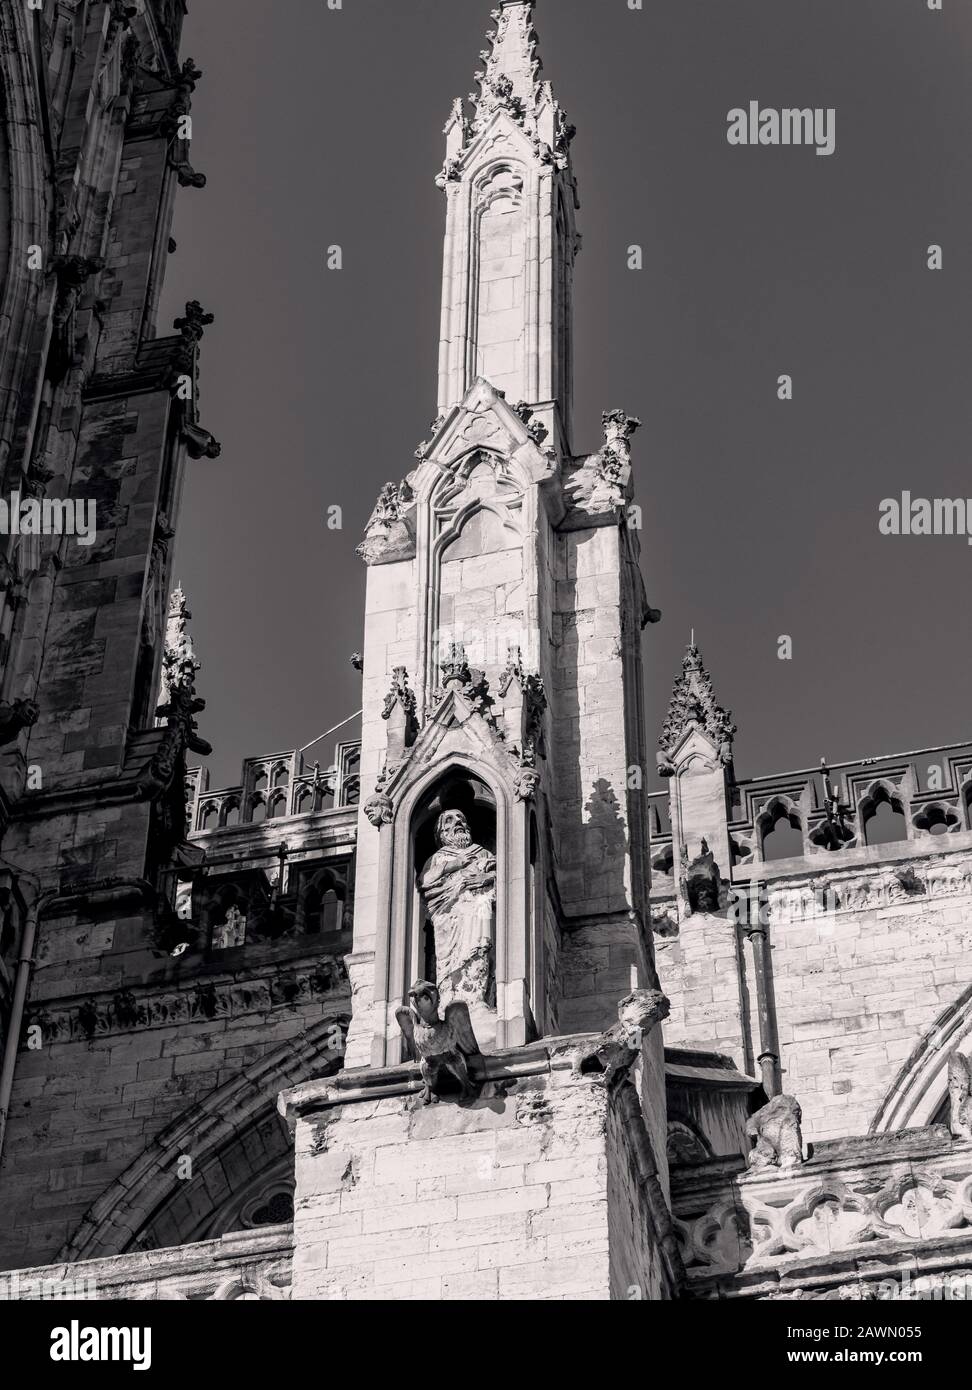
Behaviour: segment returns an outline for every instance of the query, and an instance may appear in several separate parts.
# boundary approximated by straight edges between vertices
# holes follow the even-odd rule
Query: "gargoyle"
[[[437,1086],[442,1073],[449,1073],[459,1081],[463,1101],[477,1094],[470,1076],[467,1059],[480,1056],[480,1050],[473,1030],[467,1005],[459,1000],[445,1006],[445,1019],[438,1017],[440,994],[436,984],[421,980],[414,984],[408,995],[410,1003],[396,1010],[396,1016],[412,1058],[419,1061],[424,1085],[421,1102],[427,1105],[438,1100]]]
[[[972,1061],[961,1055],[957,1050],[948,1055],[948,1087],[950,1106],[949,1127],[953,1138],[972,1140],[972,1067]]]
[[[668,1016],[670,1008],[669,1000],[661,991],[637,989],[618,1003],[618,1022],[596,1038],[583,1043],[573,1051],[573,1074],[578,1075],[601,1072],[604,1086],[610,1086],[615,1079],[627,1073],[640,1053],[643,1039],[662,1020]]]
[[[12,702],[0,702],[0,748],[12,742],[23,729],[32,727],[39,715],[39,707],[35,701],[28,699],[18,699]]]
[[[802,1109],[794,1097],[781,1094],[774,1097],[762,1108],[749,1117],[746,1127],[747,1134],[757,1142],[748,1155],[748,1166],[753,1172],[772,1167],[785,1169],[800,1166],[804,1162],[801,1126]]]

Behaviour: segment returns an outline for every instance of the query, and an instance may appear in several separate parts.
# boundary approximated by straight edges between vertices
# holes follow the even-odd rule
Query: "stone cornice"
[[[289,1298],[290,1272],[294,1242],[292,1225],[286,1224],[226,1234],[218,1239],[145,1252],[135,1252],[78,1262],[67,1262],[0,1273],[0,1283],[17,1290],[16,1299],[51,1297],[49,1290],[86,1289],[86,1296],[98,1301],[144,1299],[208,1301],[230,1301],[247,1291],[264,1300]]]
[[[237,1018],[285,1005],[293,1007],[316,999],[331,998],[335,1006],[335,1021],[347,1016],[350,1007],[346,973],[342,960],[330,956],[266,967],[250,975],[197,976],[173,984],[100,991],[84,995],[33,1000],[25,1026],[40,1024],[44,1045],[97,1038],[151,1028],[175,1026],[215,1019]]]
[[[424,1088],[418,1063],[404,1063],[388,1067],[365,1067],[346,1070],[333,1077],[309,1082],[281,1093],[278,1102],[278,1110],[291,1126],[300,1118],[343,1105],[372,1102],[379,1099],[417,1094]],[[470,1071],[478,1082],[513,1082],[522,1077],[551,1074],[556,1071],[570,1071],[572,1067],[572,1049],[599,1036],[596,1032],[551,1039],[512,1049],[502,1049],[475,1059]]]

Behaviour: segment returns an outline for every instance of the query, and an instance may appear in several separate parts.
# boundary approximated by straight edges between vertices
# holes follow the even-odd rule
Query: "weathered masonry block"
[[[279,1104],[295,1130],[296,1174],[293,1298],[334,1300],[583,1300],[668,1299],[674,1296],[681,1269],[637,1091],[627,1079],[608,1087],[599,1075],[576,1075],[571,1063],[573,1039],[506,1051],[484,1059],[486,1081],[479,1099],[461,1106],[449,1097],[427,1107],[419,1103],[419,1070],[412,1065],[350,1071],[283,1092]]]

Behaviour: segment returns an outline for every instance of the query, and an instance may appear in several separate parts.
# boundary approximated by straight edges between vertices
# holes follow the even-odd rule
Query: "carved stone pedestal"
[[[603,1073],[574,1070],[575,1047],[591,1040],[585,1035],[508,1050],[482,1059],[479,1099],[461,1105],[448,1095],[429,1107],[418,1104],[419,1072],[414,1065],[347,1072],[282,1093],[279,1106],[295,1130],[296,1168],[294,1298],[338,1300],[669,1299],[675,1292],[681,1269],[637,1091],[624,1074],[605,1086]]]

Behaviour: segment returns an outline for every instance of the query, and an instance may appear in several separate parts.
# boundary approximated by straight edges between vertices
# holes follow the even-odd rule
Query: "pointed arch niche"
[[[542,923],[537,888],[537,849],[531,841],[531,807],[517,799],[497,753],[494,760],[454,747],[406,788],[399,788],[392,823],[381,830],[378,883],[378,928],[375,957],[376,1033],[371,1051],[374,1066],[391,1065],[403,1060],[403,1043],[394,1013],[416,978],[433,978],[437,965],[428,910],[419,886],[419,874],[437,848],[435,828],[440,813],[452,809],[464,811],[474,840],[497,856],[496,897],[493,930],[492,988],[488,997],[490,1019],[473,1020],[483,1051],[520,1045],[539,1035],[535,1020],[543,1017]],[[479,736],[485,745],[491,736],[479,714],[462,706],[460,697],[451,692],[435,717],[447,724],[446,741],[457,744]]]
[[[449,810],[459,810],[465,815],[473,841],[495,855],[497,846],[495,797],[484,780],[472,773],[455,769],[447,772],[414,812],[411,838],[416,885],[409,941],[410,968],[406,972],[407,977],[428,979],[441,985],[441,962],[436,957],[434,929],[428,907],[418,886],[418,879],[423,868],[437,850],[436,827],[440,815]],[[487,1002],[495,1011],[496,1001],[495,962],[496,938],[494,913],[492,978],[487,995]]]

